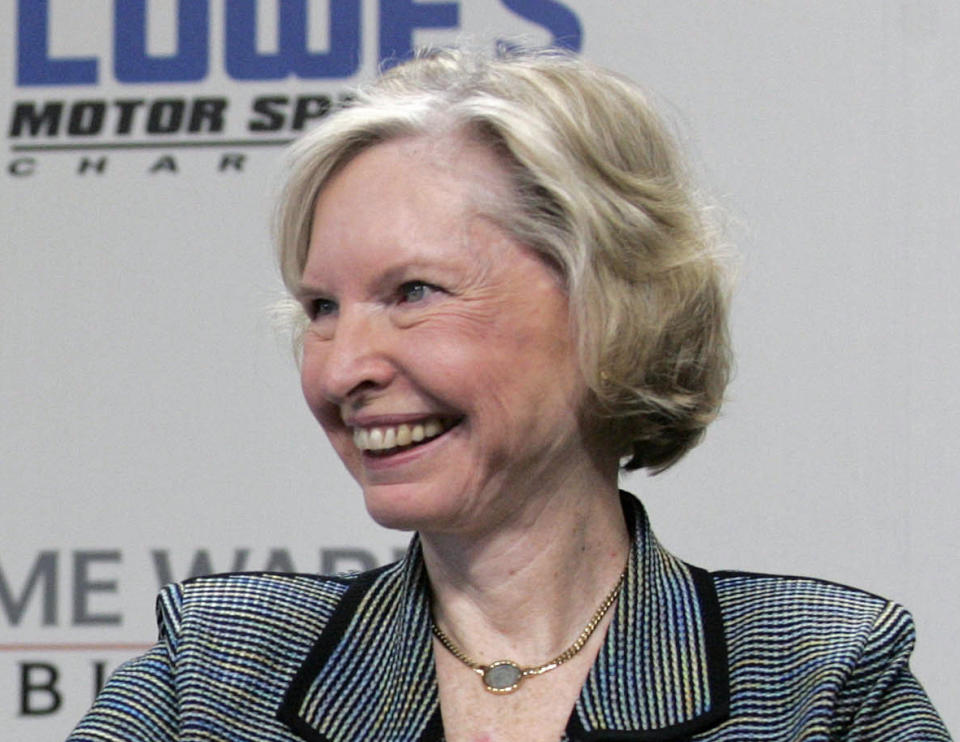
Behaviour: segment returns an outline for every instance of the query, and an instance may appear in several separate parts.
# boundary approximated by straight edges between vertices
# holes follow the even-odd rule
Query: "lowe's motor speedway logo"
[[[343,102],[356,76],[410,56],[418,33],[449,33],[451,41],[467,29],[461,28],[461,3],[414,0],[218,0],[115,0],[98,4],[104,18],[90,10],[52,0],[17,0],[15,90],[8,112],[9,176],[25,179],[38,173],[45,155],[74,153],[76,174],[102,174],[108,170],[109,155],[126,150],[159,150],[147,173],[177,172],[176,151],[208,147],[219,151],[219,170],[242,170],[246,149],[282,145]],[[582,25],[576,13],[558,0],[485,0],[503,21],[502,36],[509,38],[520,30],[538,29],[549,43],[578,51],[582,45]],[[79,53],[58,53],[55,41],[78,22],[109,34],[83,34],[102,41]],[[365,24],[375,6],[376,28]],[[292,94],[290,80],[298,82]]]

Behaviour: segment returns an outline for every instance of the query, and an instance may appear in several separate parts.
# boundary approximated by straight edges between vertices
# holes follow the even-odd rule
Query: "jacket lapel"
[[[641,504],[628,493],[622,493],[624,512],[633,531],[634,544],[625,584],[605,641],[583,687],[566,732],[574,740],[680,740],[710,728],[728,716],[729,696],[726,651],[719,605],[711,577],[701,569],[686,564],[662,548],[653,535]]]
[[[361,575],[349,589],[288,690],[278,717],[302,738],[314,742],[355,742],[359,740],[397,740],[440,739],[442,732],[432,650],[428,586],[416,538],[405,561]]]

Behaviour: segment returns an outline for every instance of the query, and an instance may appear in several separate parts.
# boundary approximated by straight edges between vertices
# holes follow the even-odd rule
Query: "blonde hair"
[[[459,50],[430,51],[385,73],[291,148],[288,178],[276,212],[275,233],[283,279],[293,292],[306,263],[314,201],[332,175],[362,150],[393,138],[463,133],[497,153],[511,177],[515,192],[510,203],[498,205],[489,216],[560,271],[568,292],[582,373],[592,393],[590,414],[608,423],[611,440],[626,469],[648,468],[653,474],[666,469],[697,443],[719,409],[731,366],[727,328],[727,274],[717,249],[715,231],[689,182],[675,143],[641,90],[629,80],[557,50],[512,52],[495,57]]]

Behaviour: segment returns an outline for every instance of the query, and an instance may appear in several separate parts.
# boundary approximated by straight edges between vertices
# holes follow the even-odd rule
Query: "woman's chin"
[[[394,530],[409,531],[417,531],[435,529],[448,525],[453,515],[436,498],[425,492],[422,486],[394,484],[382,485],[364,486],[364,495],[365,505],[370,516],[380,526]]]

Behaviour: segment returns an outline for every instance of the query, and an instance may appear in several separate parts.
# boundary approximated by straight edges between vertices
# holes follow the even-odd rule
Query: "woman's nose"
[[[316,371],[323,396],[330,402],[341,404],[364,393],[387,387],[394,376],[395,368],[389,353],[390,334],[387,319],[375,311],[341,310],[330,339],[310,346],[305,345],[305,366],[308,361],[307,354],[313,352],[314,346],[319,356]]]

